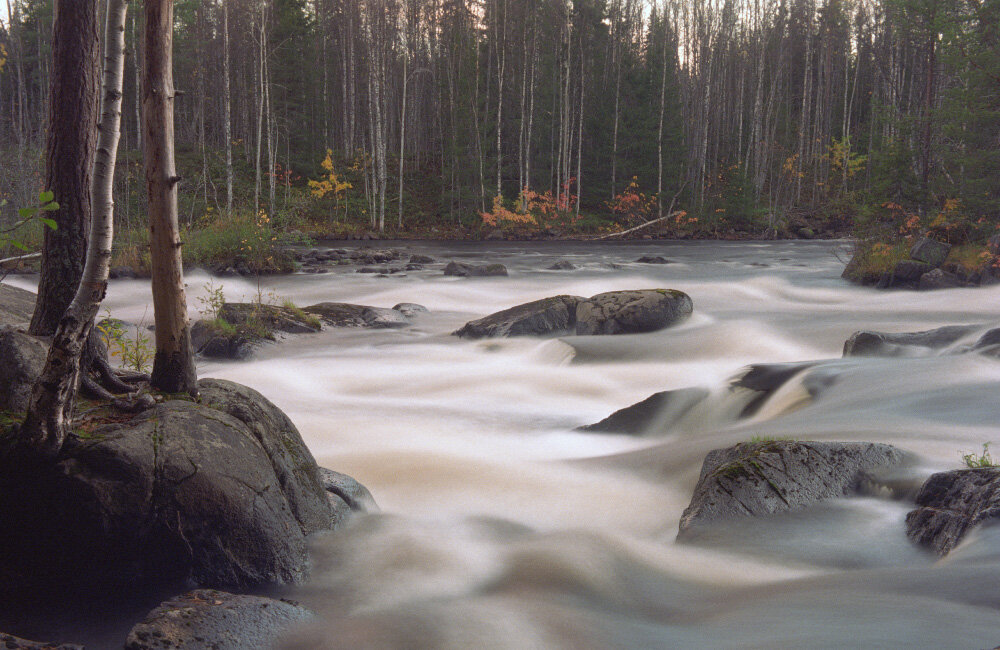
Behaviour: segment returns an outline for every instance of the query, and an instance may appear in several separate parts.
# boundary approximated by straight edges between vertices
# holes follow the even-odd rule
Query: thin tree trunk
[[[229,0],[222,0],[223,6],[223,26],[224,54],[223,66],[224,90],[224,131],[226,158],[226,183],[227,203],[226,216],[231,218],[233,206],[233,172],[232,149],[231,100],[230,75],[231,77],[230,62],[229,23],[229,12],[228,8]]]
[[[120,131],[125,45],[124,34],[127,0],[108,0],[105,39],[105,61],[103,102],[91,189],[94,211],[85,266],[73,299],[57,327],[42,374],[33,388],[28,412],[21,430],[24,444],[49,458],[57,455],[62,447],[71,420],[83,352],[94,321],[106,292],[113,237],[113,189],[115,165]]]
[[[149,204],[150,244],[156,349],[151,377],[151,386],[165,392],[197,394],[197,382],[188,324],[177,214],[177,184],[180,180],[175,171],[174,154],[174,126],[172,61],[173,0],[145,0],[145,49],[143,95],[144,134],[146,143],[145,168]]]

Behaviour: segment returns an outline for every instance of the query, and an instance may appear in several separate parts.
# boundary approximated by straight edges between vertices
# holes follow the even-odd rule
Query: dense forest
[[[181,0],[175,18],[178,162],[182,177],[181,220],[193,228],[210,228],[221,213],[253,226],[332,234],[359,231],[470,233],[492,228],[608,232],[667,215],[668,232],[679,236],[808,236],[812,230],[880,236],[908,229],[933,229],[948,240],[984,240],[997,224],[1000,193],[1000,3],[995,0],[751,0],[641,2],[637,0]],[[39,195],[49,71],[52,0],[6,0],[9,19],[0,31],[0,189],[7,220]],[[132,15],[127,26],[122,148],[115,190],[123,232],[143,230],[138,81],[143,17]]]

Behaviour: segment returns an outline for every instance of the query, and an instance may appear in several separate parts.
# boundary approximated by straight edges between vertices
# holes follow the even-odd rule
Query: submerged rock
[[[516,306],[467,323],[452,334],[469,338],[564,334],[589,335],[643,333],[666,328],[688,318],[692,311],[692,303],[689,297],[681,291],[656,289],[648,290],[607,292],[588,299],[577,296],[563,295],[547,298]]]
[[[654,264],[667,264],[672,261],[660,256],[642,256],[636,260],[637,263]]]
[[[319,477],[322,485],[327,494],[327,498],[333,510],[335,523],[339,523],[347,518],[353,512],[365,513],[370,512],[379,512],[379,508],[369,490],[355,479],[347,475],[321,467],[319,467]]]
[[[943,556],[950,552],[972,528],[985,522],[1000,517],[1000,467],[963,469],[933,474],[922,486],[916,498],[917,508],[909,513],[906,518],[907,535],[914,542]]]
[[[981,329],[983,325],[955,325],[918,332],[902,333],[889,333],[864,330],[856,332],[845,342],[843,356],[882,356],[887,357],[920,356],[944,349],[977,330]]]
[[[577,296],[561,295],[531,302],[516,306],[467,323],[453,334],[461,337],[470,338],[499,337],[530,335],[543,335],[568,332],[575,326],[577,305],[586,299]]]
[[[293,625],[314,617],[311,612],[295,602],[250,595],[238,595],[210,589],[200,589],[185,593],[162,603],[148,614],[145,619],[132,628],[125,643],[125,650],[177,650],[186,649],[237,650],[274,647],[279,635]]]
[[[872,473],[896,467],[904,460],[904,452],[890,445],[860,442],[815,442],[774,440],[738,444],[733,447],[711,451],[705,458],[691,502],[682,515],[679,526],[679,537],[690,536],[699,527],[719,521],[748,516],[758,516],[803,508],[819,501],[858,493],[865,484],[873,480]]]
[[[136,584],[152,585],[187,578],[202,586],[250,588],[262,584],[295,582],[305,576],[308,564],[305,536],[331,527],[343,519],[332,509],[312,456],[289,418],[255,390],[222,380],[201,380],[201,405],[184,399],[169,400],[137,415],[112,412],[82,433],[69,438],[57,462],[29,467],[0,456],[0,519],[6,526],[0,540],[0,598],[20,591]]]
[[[444,275],[448,276],[471,277],[508,276],[507,268],[502,264],[496,263],[482,265],[472,265],[464,263],[452,261],[445,268]]]
[[[709,391],[702,388],[686,388],[677,390],[658,392],[642,401],[617,411],[599,422],[578,428],[582,431],[615,433],[641,435],[655,431],[663,431],[689,411],[695,405],[708,397]]]
[[[576,335],[647,333],[672,326],[688,318],[693,311],[693,303],[687,294],[676,290],[654,289],[656,290],[616,291],[599,294],[579,304],[576,310]]]

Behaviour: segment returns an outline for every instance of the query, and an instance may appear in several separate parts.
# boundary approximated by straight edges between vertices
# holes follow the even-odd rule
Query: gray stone
[[[33,385],[43,370],[48,350],[47,344],[34,337],[9,327],[0,327],[0,410],[23,412],[28,408]]]
[[[319,478],[317,465],[295,427],[281,411],[253,389],[222,380],[200,381],[201,405],[184,399],[168,400],[137,415],[96,419],[83,436],[69,436],[58,462],[29,466],[0,456],[0,521],[5,521],[5,532],[0,538],[0,597],[26,589],[57,589],[61,585],[107,586],[140,583],[151,585],[187,578],[202,586],[250,588],[264,584],[298,582],[309,568],[305,536],[339,523]]]
[[[416,264],[428,264],[436,262],[432,257],[420,254],[414,254],[410,256],[408,262]]]
[[[844,344],[843,357],[860,356],[880,356],[887,357],[924,356],[943,349],[975,331],[982,328],[982,325],[964,325],[960,326],[946,326],[926,331],[907,333],[889,333],[873,331],[857,331]]]
[[[913,260],[929,264],[933,267],[937,267],[944,263],[951,249],[951,245],[925,237],[918,240],[911,249],[910,256]]]
[[[323,302],[303,308],[304,312],[318,316],[325,324],[338,327],[355,327],[367,325],[363,313],[369,307],[362,305],[358,305],[346,303],[328,302]]]
[[[399,311],[392,309],[372,307],[366,307],[362,314],[367,327],[375,329],[384,329],[388,328],[393,329],[408,327],[410,323],[406,316]]]
[[[472,265],[453,261],[448,263],[444,271],[444,275],[449,276],[472,277],[508,276],[508,271],[504,265],[497,263],[482,265]]]
[[[656,264],[667,264],[671,262],[671,261],[661,256],[642,256],[636,260],[637,263]]]
[[[466,338],[476,338],[569,333],[576,324],[576,315],[577,305],[585,299],[577,296],[561,295],[527,303],[510,308],[467,323],[453,334]]]
[[[0,326],[6,325],[27,328],[31,320],[36,299],[36,294],[7,284],[0,283]]]
[[[344,518],[352,512],[379,512],[380,510],[369,490],[355,479],[347,475],[320,467],[319,472],[319,478],[334,511],[335,518],[339,520]]]
[[[85,650],[83,645],[69,644],[60,644],[32,641],[4,633],[0,633],[0,649],[7,650]]]
[[[946,272],[938,268],[921,275],[918,286],[919,290],[931,290],[953,288],[964,286],[964,284],[958,276],[954,274]]]
[[[581,335],[645,333],[672,326],[688,318],[692,314],[693,305],[689,295],[675,290],[654,289],[656,290],[618,291],[599,294],[576,305],[576,334]]]
[[[935,268],[935,267],[924,262],[913,260],[900,260],[893,269],[893,285],[918,282],[921,276]]]
[[[565,260],[561,260],[547,267],[547,270],[576,270],[578,267],[571,262]]]
[[[210,589],[200,589],[185,593],[162,603],[148,614],[143,621],[133,627],[125,641],[125,650],[243,650],[249,648],[274,648],[281,634],[295,624],[312,618],[313,614],[296,602],[251,595],[238,595]]]
[[[823,500],[848,496],[863,491],[870,483],[877,482],[877,473],[900,466],[905,457],[904,452],[890,445],[860,442],[812,442],[780,440],[744,443],[728,448],[711,451],[705,458],[691,502],[682,515],[679,526],[679,537],[690,537],[700,527],[716,522],[750,516],[758,516],[800,509]]]
[[[916,498],[917,508],[909,513],[906,518],[907,535],[914,542],[943,556],[952,550],[972,528],[985,522],[1000,517],[1000,468],[996,467],[955,470],[933,474],[922,486]]]
[[[656,393],[642,401],[615,412],[603,420],[594,424],[578,427],[582,431],[642,435],[657,432],[664,432],[675,422],[685,415],[690,409],[709,395],[709,391],[702,388],[687,388]]]
[[[399,303],[391,308],[402,313],[404,316],[411,317],[418,313],[428,313],[429,311],[425,306],[413,303]]]
[[[222,330],[216,322],[199,319],[192,324],[190,333],[192,348],[195,353],[208,357],[235,360],[244,360],[252,357],[256,342],[234,331]]]

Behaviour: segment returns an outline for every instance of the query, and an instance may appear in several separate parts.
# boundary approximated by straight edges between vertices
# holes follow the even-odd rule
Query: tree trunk
[[[56,6],[53,24],[53,73],[50,91],[45,188],[53,193],[61,209],[48,215],[56,221],[58,228],[45,230],[38,296],[29,331],[35,335],[50,335],[55,332],[59,322],[73,298],[83,272],[87,238],[91,223],[91,189],[96,133],[93,127],[98,121],[99,81],[99,49],[97,9],[95,2],[59,2]]]
[[[28,413],[21,430],[23,444],[47,457],[53,457],[59,453],[66,436],[72,413],[84,349],[107,287],[113,237],[113,182],[120,131],[125,42],[124,35],[127,0],[108,0],[105,39],[105,62],[103,103],[99,128],[100,132],[93,172],[92,189],[94,212],[85,267],[73,299],[57,327],[42,374],[33,388]],[[60,83],[60,77],[54,76],[54,83]]]
[[[226,165],[227,217],[232,217],[233,191],[232,133],[231,118],[230,59],[229,30],[229,13],[228,8],[229,0],[223,0],[223,32],[224,50],[223,54],[224,102],[224,131],[226,158]]]
[[[143,98],[143,128],[146,150],[144,158],[150,220],[150,246],[156,346],[151,382],[153,387],[168,393],[184,392],[197,394],[197,382],[188,326],[177,214],[177,184],[180,180],[175,171],[174,150],[172,55],[173,0],[145,0],[145,48]]]

